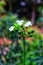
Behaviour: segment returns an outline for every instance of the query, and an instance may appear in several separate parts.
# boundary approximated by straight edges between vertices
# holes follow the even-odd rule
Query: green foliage
[[[18,24],[16,23],[14,23],[14,30],[17,31],[15,30],[20,30],[21,28],[22,27]]]
[[[4,7],[5,4],[4,1],[0,1],[0,13],[4,13],[5,12]]]
[[[0,18],[0,36],[1,38],[6,37],[12,41],[13,42],[9,45],[5,45],[5,43],[3,39],[3,44],[4,45],[0,44],[0,60],[2,60],[1,63],[2,61],[3,65],[24,65],[24,61],[25,63],[25,65],[37,65],[41,63],[41,65],[42,65],[43,59],[43,39],[42,39],[40,34],[39,34],[33,30],[32,30],[29,28],[27,33],[23,25],[20,26],[20,25],[15,22],[19,19],[14,15],[10,14],[9,14],[7,15],[3,18]],[[27,41],[25,38],[26,38],[26,36],[33,38],[32,39],[31,45],[29,42],[30,40]],[[9,32],[9,29],[12,25],[14,28],[15,29],[11,32],[10,30]],[[8,50],[5,49],[6,47],[7,49]],[[6,43],[7,43],[7,42],[6,41]],[[25,59],[24,60],[24,58],[25,58]]]
[[[43,6],[38,6],[37,11],[40,12],[43,10]]]
[[[24,53],[24,47],[25,47],[25,65],[38,65],[38,63],[40,63],[39,61],[41,61],[41,57],[43,57],[43,52],[42,51],[43,51],[43,41],[42,41],[43,39],[41,38],[41,35],[34,31],[35,31],[30,29],[29,31],[27,32],[27,34],[26,34],[26,32],[23,26],[19,26],[19,24],[16,23],[16,21],[17,19],[15,18],[13,20],[10,20],[10,16],[7,17],[3,19],[1,19],[0,27],[2,28],[0,30],[3,32],[3,34],[1,33],[2,36],[3,37],[3,34],[4,34],[4,36],[6,36],[7,38],[10,38],[12,40],[12,44],[8,45],[9,50],[6,55],[4,55],[2,54],[0,55],[2,59],[1,60],[3,60],[3,63],[4,65],[8,65],[11,64],[11,65],[14,65],[15,64],[15,65],[23,65],[24,64],[24,55],[23,54]],[[29,41],[26,40],[26,39],[23,40],[24,37],[26,37],[26,35],[28,35],[29,37],[32,37],[33,39],[31,44],[29,43]],[[14,25],[14,30],[12,32],[9,31],[9,29],[11,25]],[[1,51],[3,52],[4,51],[3,49],[6,47],[6,45],[4,45]],[[5,34],[5,31],[7,32],[7,34]],[[3,59],[2,57],[4,57],[4,60]],[[20,35],[20,38],[19,38],[19,35]],[[5,28],[3,29],[3,27]],[[24,44],[24,42],[26,43]],[[10,23],[12,23],[10,24]],[[3,24],[5,24],[3,25]],[[18,40],[20,40],[18,41]],[[8,18],[8,19],[7,19]],[[5,26],[6,25],[6,26]],[[4,30],[5,29],[5,30]],[[7,35],[7,36],[6,35]],[[20,41],[20,42],[19,41]],[[1,49],[1,48],[0,48]],[[39,59],[40,59],[40,60]],[[4,61],[5,60],[5,61]],[[37,61],[38,61],[38,62]],[[42,62],[41,63],[42,63]]]

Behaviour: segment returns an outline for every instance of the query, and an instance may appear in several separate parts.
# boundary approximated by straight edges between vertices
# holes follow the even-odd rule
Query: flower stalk
[[[25,56],[26,58],[25,53],[25,38],[24,31],[25,33],[24,29],[24,27],[22,33],[23,45],[23,50],[24,48],[23,52],[24,64],[22,65],[25,65]]]

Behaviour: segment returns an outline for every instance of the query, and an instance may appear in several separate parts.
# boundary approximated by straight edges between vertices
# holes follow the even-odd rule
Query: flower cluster
[[[16,27],[18,23],[19,26],[22,26],[22,24],[24,28],[27,27],[32,26],[32,25],[31,21],[29,21],[24,24],[23,25],[24,21],[25,20],[17,20],[16,23]],[[15,30],[14,29],[14,26],[12,26],[8,29],[11,31]]]

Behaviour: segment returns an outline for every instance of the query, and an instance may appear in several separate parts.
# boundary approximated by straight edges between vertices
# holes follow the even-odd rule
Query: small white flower
[[[15,30],[14,29],[14,27],[12,26],[8,29],[11,31]]]
[[[23,24],[24,20],[17,20],[16,22],[21,26]]]
[[[24,23],[24,27],[28,27],[33,25],[32,24],[29,20],[25,25]]]

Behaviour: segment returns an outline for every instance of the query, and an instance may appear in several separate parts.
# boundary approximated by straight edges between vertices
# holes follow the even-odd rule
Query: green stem
[[[23,50],[24,48],[23,52],[24,60],[24,65],[25,65],[25,37],[23,35]]]
[[[23,27],[22,33],[23,43],[23,59],[24,57],[23,61],[24,59],[24,64],[22,65],[25,65],[25,35],[24,34],[25,32]]]

